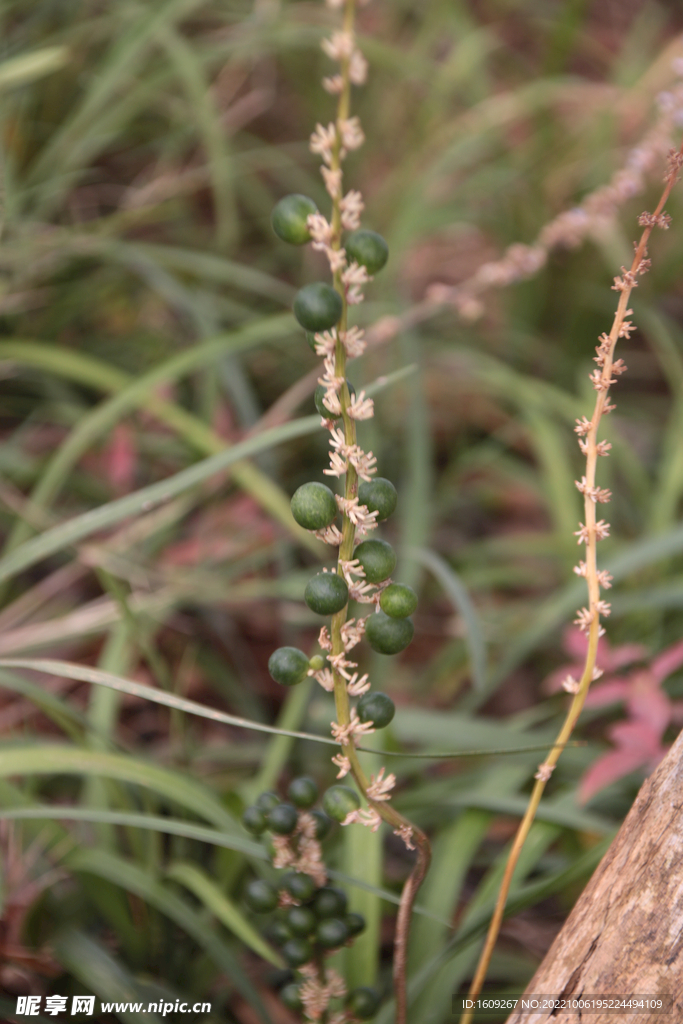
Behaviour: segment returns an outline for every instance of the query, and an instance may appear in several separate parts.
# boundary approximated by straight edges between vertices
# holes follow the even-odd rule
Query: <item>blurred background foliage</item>
[[[268,654],[282,641],[314,650],[318,624],[301,603],[304,582],[325,552],[293,526],[287,498],[306,479],[322,479],[326,440],[311,417],[317,364],[288,310],[296,287],[325,273],[317,254],[286,248],[270,232],[270,209],[288,191],[309,193],[324,209],[326,197],[306,140],[315,123],[332,116],[319,40],[337,17],[321,4],[267,0],[2,0],[0,110],[4,173],[4,221],[0,257],[0,587],[0,657],[55,657],[125,677],[257,722],[325,734],[331,714],[328,697],[305,685],[286,695],[266,674]],[[472,323],[439,306],[352,366],[355,385],[378,381],[376,416],[362,436],[400,492],[400,508],[383,533],[401,552],[400,578],[421,589],[415,642],[401,659],[364,665],[400,706],[394,724],[373,740],[402,780],[395,801],[434,837],[435,860],[415,920],[410,982],[413,1020],[440,1024],[451,1019],[451,997],[470,973],[510,841],[540,753],[411,759],[408,752],[486,751],[544,743],[554,736],[566,699],[544,680],[577,651],[565,628],[584,595],[574,575],[581,467],[572,421],[593,407],[588,375],[597,335],[612,323],[612,276],[629,260],[638,214],[659,196],[659,172],[647,189],[575,250],[558,250],[531,280],[486,294],[484,316]],[[304,770],[326,786],[334,776],[325,746],[190,717],[54,668],[39,674],[6,665],[0,669],[0,840],[3,851],[0,1012],[11,1017],[17,993],[93,993],[104,999],[211,999],[213,1012],[189,1020],[284,1024],[295,1019],[278,1004],[279,956],[264,950],[239,895],[247,877],[268,873],[262,852],[238,824],[246,800]],[[434,282],[456,284],[515,242],[531,243],[544,224],[608,181],[655,120],[657,95],[676,80],[670,62],[683,54],[681,6],[662,0],[375,0],[359,14],[361,45],[371,64],[370,84],[353,97],[368,143],[348,161],[348,182],[366,197],[365,224],[387,236],[392,258],[357,312],[362,325],[409,310]],[[612,535],[600,552],[615,574],[607,660],[617,670],[625,643],[642,644],[631,660],[645,663],[680,638],[683,597],[683,447],[683,201],[673,194],[673,230],[652,240],[653,268],[634,297],[637,333],[620,346],[630,369],[617,388],[618,410],[604,426],[615,456],[600,467],[602,485],[613,488]],[[491,978],[502,988],[522,990],[631,803],[646,767],[621,771],[585,805],[576,799],[578,781],[609,748],[609,729],[625,715],[622,698],[586,710],[581,731],[585,744],[564,754],[520,863]],[[377,1020],[391,1022],[390,965],[394,904],[410,863],[401,843],[360,829],[336,830],[325,850],[371,927],[354,947],[337,955],[352,984],[377,983],[388,996]],[[228,451],[220,472],[200,472],[158,508],[147,488]],[[655,681],[668,707],[683,693],[683,673]],[[673,712],[658,739],[671,742]],[[131,1011],[106,1020],[138,1021]]]

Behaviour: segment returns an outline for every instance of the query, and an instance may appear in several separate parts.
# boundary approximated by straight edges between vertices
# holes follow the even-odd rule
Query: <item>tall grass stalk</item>
[[[664,208],[683,163],[683,143],[678,151],[670,150],[664,190],[654,212],[641,214],[638,222],[643,228],[630,269],[622,268],[622,274],[614,278],[613,290],[619,291],[619,300],[610,333],[600,335],[595,360],[598,366],[589,377],[597,394],[592,419],[578,419],[576,428],[582,453],[586,456],[586,474],[575,484],[584,497],[585,523],[579,523],[578,544],[586,544],[586,558],[573,569],[576,574],[586,579],[589,605],[579,610],[574,623],[589,637],[583,672],[579,681],[568,675],[562,686],[573,698],[556,742],[538,769],[528,806],[514,838],[484,946],[469,991],[469,999],[474,1000],[481,992],[501,926],[512,879],[522,848],[528,836],[547,783],[576,725],[586,700],[591,682],[603,673],[596,663],[599,637],[605,632],[599,621],[610,614],[610,604],[601,598],[601,589],[610,589],[613,576],[597,567],[597,542],[609,535],[609,523],[597,517],[597,505],[608,503],[611,496],[609,490],[596,486],[597,459],[609,455],[610,442],[597,440],[602,416],[616,408],[609,400],[610,388],[627,368],[622,360],[613,358],[619,338],[628,338],[635,327],[628,317],[634,312],[628,306],[632,290],[638,285],[638,278],[650,269],[647,245],[654,226],[667,230],[671,221]],[[475,1010],[467,1008],[461,1017],[461,1024],[469,1024]]]

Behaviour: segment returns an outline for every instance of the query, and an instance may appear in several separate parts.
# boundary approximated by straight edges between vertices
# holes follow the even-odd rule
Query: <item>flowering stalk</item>
[[[582,453],[586,456],[586,473],[576,485],[584,497],[585,521],[576,532],[578,543],[586,545],[586,556],[573,571],[587,580],[588,606],[578,610],[575,622],[589,637],[583,673],[579,681],[568,675],[563,684],[564,689],[573,696],[565,721],[546,759],[539,767],[527,809],[513,841],[486,940],[469,992],[469,999],[475,999],[481,991],[502,921],[512,877],[522,848],[532,824],[546,785],[556,765],[563,747],[567,744],[583,708],[591,682],[603,673],[596,664],[599,637],[605,633],[599,618],[609,616],[611,606],[601,598],[600,590],[611,588],[611,574],[597,568],[597,542],[609,536],[609,523],[597,517],[597,504],[610,502],[610,491],[596,486],[597,457],[607,457],[611,444],[597,440],[601,417],[616,408],[609,400],[609,392],[617,377],[627,369],[622,360],[613,360],[618,338],[628,338],[635,327],[628,317],[634,312],[627,307],[631,292],[638,284],[638,277],[651,268],[646,248],[653,227],[668,229],[671,220],[663,209],[683,163],[683,143],[679,150],[670,150],[664,190],[654,213],[643,213],[638,220],[643,229],[630,269],[622,268],[622,275],[615,277],[612,289],[621,293],[611,331],[600,336],[595,359],[598,367],[589,376],[597,395],[592,419],[579,419],[575,428]],[[472,1018],[472,1010],[466,1010],[461,1017],[461,1024],[467,1024]]]
[[[273,225],[278,236],[297,245],[308,241],[328,258],[333,286],[320,282],[304,286],[295,297],[294,312],[316,353],[325,360],[315,402],[330,437],[330,464],[323,474],[345,481],[342,496],[320,483],[305,483],[292,497],[292,512],[298,523],[338,550],[336,568],[317,574],[306,587],[305,600],[312,611],[332,618],[320,631],[319,643],[326,656],[309,659],[295,648],[280,648],[268,664],[274,679],[289,686],[310,674],[335,698],[336,720],[330,728],[341,749],[333,758],[340,779],[351,773],[368,806],[361,809],[357,793],[342,784],[328,790],[323,801],[326,811],[346,826],[357,822],[376,831],[384,820],[418,857],[403,890],[396,926],[394,968],[397,1024],[406,1024],[406,952],[412,906],[431,859],[427,836],[389,804],[396,779],[383,768],[368,780],[359,761],[356,741],[389,723],[396,709],[385,694],[371,692],[367,674],[360,675],[349,654],[364,636],[379,654],[396,654],[410,643],[414,631],[410,616],[418,600],[411,588],[391,581],[397,557],[385,540],[365,539],[393,511],[397,496],[391,481],[376,477],[376,457],[358,444],[356,422],[374,416],[373,402],[361,391],[357,396],[346,379],[347,362],[365,351],[364,331],[348,323],[349,307],[363,302],[362,288],[385,263],[389,252],[383,239],[374,232],[360,230],[360,216],[364,207],[360,191],[343,191],[343,162],[348,152],[359,148],[365,139],[358,118],[350,115],[350,86],[364,83],[368,66],[357,45],[354,32],[356,0],[327,0],[328,7],[343,8],[343,27],[321,43],[325,54],[338,64],[338,72],[322,80],[325,90],[338,97],[336,119],[326,126],[318,124],[310,140],[310,150],[322,158],[321,171],[332,206],[329,222],[306,196],[287,196],[274,208]],[[367,617],[347,618],[349,599],[374,607]],[[357,706],[351,709],[350,697],[360,697]],[[341,513],[341,531],[333,521]]]

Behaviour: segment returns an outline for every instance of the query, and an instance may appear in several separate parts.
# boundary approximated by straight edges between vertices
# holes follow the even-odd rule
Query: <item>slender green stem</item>
[[[411,913],[415,898],[431,861],[431,850],[426,835],[385,801],[377,801],[368,796],[369,782],[360,764],[354,740],[351,735],[342,745],[342,753],[349,761],[354,779],[369,805],[395,830],[401,830],[415,842],[417,850],[416,863],[403,889],[396,926],[393,970],[396,999],[396,1024],[405,1024],[407,1010],[406,987],[406,959]],[[333,276],[334,286],[342,298],[342,314],[338,324],[335,354],[335,375],[344,379],[339,395],[343,421],[345,442],[349,447],[357,443],[355,419],[349,415],[350,396],[346,380],[347,355],[341,338],[347,329],[348,305],[341,270],[336,270]],[[342,87],[338,102],[335,139],[331,165],[332,171],[339,171],[341,166],[341,141],[340,122],[348,119],[350,107],[349,57],[341,61]],[[346,727],[350,722],[349,698],[345,679],[337,669],[333,669],[335,706],[338,724]],[[355,525],[344,510],[341,541],[338,556],[337,573],[344,577],[344,563],[352,560],[355,541]],[[333,656],[344,653],[342,631],[347,615],[346,607],[332,617],[330,629]],[[339,250],[342,241],[341,198],[338,192],[334,197],[331,218],[332,232],[331,247]],[[356,498],[358,493],[358,472],[349,464],[346,474],[344,498],[348,501]],[[345,0],[343,30],[352,35],[354,27],[355,0]]]

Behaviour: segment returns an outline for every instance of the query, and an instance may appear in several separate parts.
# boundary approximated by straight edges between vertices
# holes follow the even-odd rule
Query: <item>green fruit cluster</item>
[[[243,892],[245,902],[255,914],[271,916],[266,928],[267,937],[281,948],[282,956],[293,971],[333,950],[351,942],[366,929],[364,916],[348,910],[347,897],[343,889],[330,885],[319,886],[312,876],[301,871],[289,870],[282,873],[275,882],[262,878],[254,878],[247,883]],[[360,804],[357,794],[347,786],[333,786],[324,793],[322,800],[324,811],[313,807],[320,794],[315,780],[308,776],[300,776],[291,780],[287,789],[287,799],[283,800],[272,790],[260,794],[253,805],[246,808],[242,820],[246,829],[256,835],[269,831],[277,835],[292,835],[302,812],[313,817],[317,824],[316,837],[321,840],[327,833],[334,819],[341,821],[349,811],[358,808]],[[287,1008],[301,1010],[300,981],[293,980],[286,983],[279,994]],[[364,1007],[379,1006],[379,997],[372,991],[372,998],[350,994],[348,1005],[358,1019],[370,1019],[361,1014]]]

